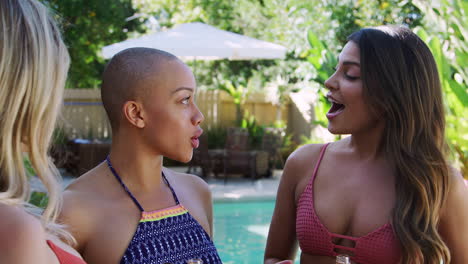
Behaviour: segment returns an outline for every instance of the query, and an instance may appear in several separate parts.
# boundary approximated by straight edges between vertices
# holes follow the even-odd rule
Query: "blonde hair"
[[[368,102],[385,120],[385,129],[382,150],[393,163],[397,176],[395,189],[397,198],[392,221],[395,232],[403,247],[401,263],[423,263],[431,264],[450,263],[450,253],[438,230],[441,210],[446,201],[449,185],[449,171],[445,155],[447,149],[444,136],[445,120],[441,86],[436,64],[432,54],[426,44],[407,27],[382,26],[375,28],[366,28],[352,34],[348,39],[358,44],[360,50],[361,72],[365,96]]]
[[[49,200],[47,206],[40,217],[41,221],[48,232],[66,238],[71,237],[55,223],[61,203],[61,189],[59,173],[48,155],[49,146],[63,95],[63,90],[70,61],[67,49],[61,38],[60,30],[50,15],[47,8],[35,0],[0,0],[0,106],[0,173],[0,202],[9,205],[22,206],[27,209],[31,207],[28,203],[31,191],[23,160],[23,151],[27,148],[29,158],[37,176],[47,188]]]

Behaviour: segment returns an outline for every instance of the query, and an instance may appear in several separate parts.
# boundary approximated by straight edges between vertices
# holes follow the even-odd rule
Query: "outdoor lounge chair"
[[[219,170],[215,170],[215,167],[220,167],[222,162],[222,155],[221,157],[215,153],[209,151],[208,146],[207,136],[204,134],[202,134],[199,139],[200,144],[198,148],[194,150],[192,160],[188,164],[187,173],[195,172],[196,168],[199,167],[201,168],[201,177],[204,178],[209,177],[210,173],[214,173],[216,178]]]
[[[223,159],[223,172],[224,182],[226,183],[229,174],[241,174],[252,179],[256,179],[260,176],[266,174],[268,167],[268,153],[264,151],[248,150],[248,140],[249,134],[245,129],[237,128],[229,128],[227,131],[227,137]]]
[[[277,164],[278,163],[280,163],[282,168],[284,164],[284,162],[280,150],[282,142],[281,136],[276,132],[272,130],[267,129],[263,135],[262,140],[261,149],[267,152],[269,157],[268,160],[268,169],[266,174],[267,176],[271,176],[273,170]]]

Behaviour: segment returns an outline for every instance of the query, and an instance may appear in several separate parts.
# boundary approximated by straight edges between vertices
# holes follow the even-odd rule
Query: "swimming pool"
[[[218,202],[214,203],[214,241],[222,260],[224,264],[254,264],[263,263],[264,252],[269,226],[274,208],[274,201],[263,201],[259,202]],[[299,263],[297,257],[296,263]]]

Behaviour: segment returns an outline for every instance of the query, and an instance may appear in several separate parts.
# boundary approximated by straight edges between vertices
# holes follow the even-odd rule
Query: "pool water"
[[[260,202],[236,202],[214,203],[214,242],[224,264],[254,264],[263,263],[264,251],[270,223],[274,208],[275,202],[272,201]]]

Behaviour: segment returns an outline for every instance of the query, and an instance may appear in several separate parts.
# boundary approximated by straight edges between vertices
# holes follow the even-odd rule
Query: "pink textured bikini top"
[[[313,196],[313,183],[317,173],[320,164],[328,144],[323,146],[313,174],[309,182],[300,197],[297,208],[296,229],[297,238],[302,252],[312,255],[333,257],[339,254],[335,251],[338,249],[350,252],[351,260],[361,264],[394,264],[399,262],[401,257],[400,244],[395,235],[391,224],[388,223],[362,237],[355,237],[331,233],[322,223],[315,211]],[[338,245],[333,243],[333,238],[339,238],[354,241],[354,247],[349,247]]]

